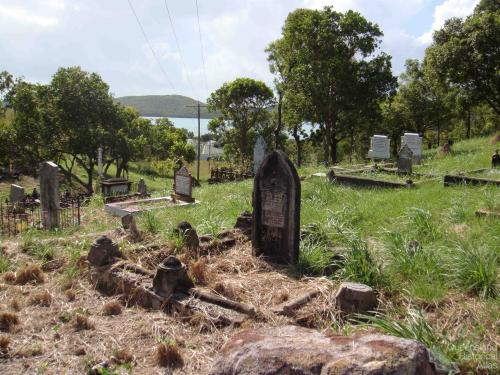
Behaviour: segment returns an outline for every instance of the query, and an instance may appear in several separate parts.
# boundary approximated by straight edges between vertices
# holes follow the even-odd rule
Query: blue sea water
[[[194,133],[195,136],[197,136],[198,128],[198,122],[197,118],[184,118],[168,117],[173,122],[175,127],[179,128],[183,128]],[[208,133],[208,125],[209,119],[205,119],[201,118],[200,121],[200,131],[201,135]],[[150,119],[153,123],[158,117],[150,117],[144,116],[144,118]]]

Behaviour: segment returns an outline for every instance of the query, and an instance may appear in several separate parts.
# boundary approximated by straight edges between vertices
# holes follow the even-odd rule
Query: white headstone
[[[383,135],[374,135],[371,139],[371,147],[367,156],[372,159],[390,159],[390,140],[387,136]]]
[[[401,148],[402,146],[407,145],[413,153],[413,158],[414,162],[419,163],[420,163],[422,155],[422,137],[418,136],[420,135],[416,133],[405,133],[401,138]]]
[[[267,145],[264,139],[261,135],[258,135],[255,142],[254,146],[253,155],[253,168],[254,174],[256,174],[266,154]]]
[[[175,194],[188,199],[192,199],[192,178],[187,168],[183,166],[175,173],[174,190]]]

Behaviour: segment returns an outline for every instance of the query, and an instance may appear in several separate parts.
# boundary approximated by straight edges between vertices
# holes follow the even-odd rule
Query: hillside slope
[[[197,109],[189,106],[196,106],[198,102],[194,99],[180,95],[147,95],[143,96],[127,96],[116,98],[115,100],[123,105],[133,107],[143,116],[153,116],[194,118],[197,117]],[[212,118],[213,116],[205,108],[201,108],[201,118]]]

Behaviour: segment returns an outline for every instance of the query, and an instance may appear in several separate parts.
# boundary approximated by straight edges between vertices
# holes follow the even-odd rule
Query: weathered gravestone
[[[42,227],[51,229],[59,226],[59,192],[58,169],[57,165],[52,162],[42,162],[39,172],[40,180],[40,196],[42,216]]]
[[[25,195],[24,188],[21,186],[13,184],[11,184],[10,189],[10,194],[9,199],[10,203],[14,203],[13,204],[21,202],[25,199]]]
[[[410,148],[413,153],[413,162],[417,164],[421,164],[422,154],[422,138],[419,134],[415,133],[405,133],[401,138],[401,144],[402,146],[406,145]]]
[[[257,174],[257,172],[265,156],[267,147],[264,138],[260,135],[258,135],[255,142],[253,152],[253,166],[254,174]]]
[[[293,264],[297,263],[299,252],[300,208],[300,181],[294,165],[282,151],[274,151],[265,157],[254,179],[252,233],[252,242],[253,252],[255,256],[263,255],[279,262]]]
[[[192,177],[188,170],[185,166],[183,166],[175,172],[174,181],[174,191],[173,198],[183,201],[188,202],[194,202],[192,195]]]
[[[387,136],[381,135],[374,135],[371,139],[371,143],[369,152],[368,157],[372,159],[390,159],[390,140]]]
[[[496,168],[500,167],[500,158],[499,149],[496,149],[494,154],[493,155],[491,159],[491,162],[492,168]]]
[[[141,195],[146,195],[148,194],[147,190],[147,186],[144,180],[144,179],[141,178],[138,184],[138,193]]]
[[[405,144],[401,149],[399,152],[397,164],[397,172],[401,174],[411,174],[412,172],[412,167],[413,153],[409,147]]]

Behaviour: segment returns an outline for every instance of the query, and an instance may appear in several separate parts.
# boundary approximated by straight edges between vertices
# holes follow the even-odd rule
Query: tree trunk
[[[282,94],[280,90],[278,93],[278,107],[277,109],[278,113],[277,126],[274,133],[275,139],[275,148],[277,149],[281,149],[280,132],[281,134],[282,124]]]
[[[470,139],[471,135],[471,112],[469,107],[467,110],[467,133],[466,138],[469,139]]]
[[[329,165],[330,153],[330,128],[328,124],[320,125],[323,129],[323,138],[324,158],[324,162],[325,166]]]
[[[337,164],[338,162],[337,158],[338,144],[338,140],[333,136],[331,139],[330,144],[331,142],[330,147],[331,160],[333,164]]]
[[[298,133],[298,128],[297,124],[294,128],[293,135],[294,140],[295,140],[297,151],[297,166],[299,167],[301,166],[302,156],[302,150],[300,136]]]
[[[441,146],[440,145],[440,140],[441,130],[439,118],[438,116],[437,123],[437,147]]]

